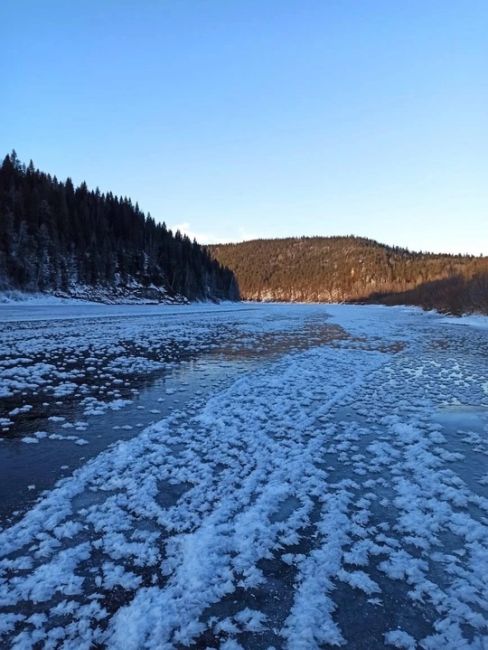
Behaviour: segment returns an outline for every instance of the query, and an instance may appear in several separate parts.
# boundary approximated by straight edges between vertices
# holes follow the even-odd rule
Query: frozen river
[[[103,305],[0,305],[0,647],[11,648],[276,648],[303,649],[342,646],[353,648],[488,649],[488,331],[482,318],[467,324],[411,309],[357,306],[269,305],[107,306]]]

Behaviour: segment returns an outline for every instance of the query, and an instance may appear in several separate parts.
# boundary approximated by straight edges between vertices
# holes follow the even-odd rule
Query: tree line
[[[411,252],[405,248],[387,246],[366,238],[348,236],[344,237],[308,237],[277,239],[265,239],[209,247],[211,252],[220,262],[233,270],[236,275],[243,298],[255,300],[322,302],[383,302],[394,305],[403,302],[454,312],[475,310],[488,312],[488,258],[471,256]]]
[[[178,231],[174,233],[163,223],[158,223],[129,199],[87,189],[86,182],[76,187],[69,177],[64,182],[35,168],[32,161],[25,167],[14,151],[5,157],[0,168],[0,289],[17,289],[25,291],[60,291],[70,294],[77,286],[132,288],[162,290],[172,296],[184,296],[189,299],[239,299],[238,287],[232,272],[212,257],[207,250]]]

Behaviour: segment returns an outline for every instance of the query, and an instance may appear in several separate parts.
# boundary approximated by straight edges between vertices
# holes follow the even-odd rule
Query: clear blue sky
[[[128,196],[156,218],[189,231],[204,241],[232,241],[262,236],[358,234],[416,249],[488,253],[488,0],[111,0],[3,0],[0,6],[1,63],[0,142],[3,154],[15,148],[23,161],[33,160],[42,170]]]

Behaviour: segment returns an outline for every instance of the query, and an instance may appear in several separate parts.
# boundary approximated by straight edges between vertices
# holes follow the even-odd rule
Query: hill
[[[255,240],[234,244],[209,246],[210,253],[220,262],[235,272],[243,299],[266,301],[344,302],[353,301],[383,302],[389,304],[414,304],[456,313],[463,311],[488,311],[488,258],[442,254],[418,253],[396,247],[387,246],[366,238],[348,237],[311,237]]]
[[[238,290],[233,273],[211,257],[206,249],[178,232],[174,233],[142,211],[128,199],[89,190],[84,182],[76,189],[69,177],[64,183],[34,168],[33,162],[26,168],[13,153],[6,156],[0,168],[0,290],[43,291],[102,300],[125,300],[239,299]]]

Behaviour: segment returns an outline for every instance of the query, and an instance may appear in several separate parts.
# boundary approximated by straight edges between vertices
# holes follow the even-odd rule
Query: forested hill
[[[228,299],[239,299],[238,290],[233,273],[211,257],[206,249],[179,233],[175,233],[145,214],[129,199],[89,190],[85,183],[75,188],[69,177],[64,183],[34,168],[32,162],[26,168],[13,153],[6,156],[0,168],[0,290],[51,291],[69,295],[113,299]]]
[[[368,239],[349,236],[345,237],[311,237],[246,241],[242,243],[211,246],[210,250],[217,260],[235,272],[243,298],[256,300],[340,302],[345,301],[372,301],[393,304],[408,303],[455,312],[476,310],[488,312],[488,258],[410,252],[405,249],[389,247]]]

